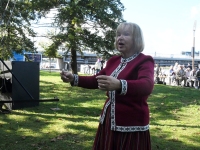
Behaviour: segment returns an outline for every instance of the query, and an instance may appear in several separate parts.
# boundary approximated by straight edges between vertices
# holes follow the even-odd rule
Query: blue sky
[[[144,53],[148,53],[167,54],[179,54],[183,51],[191,51],[193,44],[193,29],[194,23],[196,20],[195,41],[195,47],[196,51],[200,51],[200,0],[120,0],[124,5],[126,9],[123,13],[124,19],[128,22],[132,22],[136,23],[140,26],[143,31],[144,38],[145,42],[145,48]]]

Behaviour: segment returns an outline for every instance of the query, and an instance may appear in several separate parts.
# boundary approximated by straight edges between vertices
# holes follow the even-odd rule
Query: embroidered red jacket
[[[149,110],[147,102],[148,97],[151,93],[153,89],[154,85],[154,61],[152,57],[139,53],[141,54],[134,55],[129,58],[124,59],[120,56],[114,56],[107,61],[107,66],[96,75],[92,76],[81,76],[75,75],[74,85],[80,86],[85,88],[94,89],[98,88],[98,84],[96,78],[97,75],[106,75],[113,76],[120,80],[122,84],[122,90],[120,94],[115,91],[108,91],[107,94],[108,97],[104,105],[99,123],[103,123],[107,107],[111,106],[111,112],[106,112],[111,114],[111,130],[125,132],[144,131],[149,129]]]

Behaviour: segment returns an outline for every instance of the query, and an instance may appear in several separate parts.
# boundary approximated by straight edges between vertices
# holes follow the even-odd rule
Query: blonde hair
[[[144,43],[142,31],[138,25],[134,23],[129,23],[125,22],[120,24],[119,25],[116,30],[115,46],[116,50],[117,48],[117,44],[116,46],[117,42],[117,33],[122,30],[126,27],[128,26],[131,32],[131,34],[133,38],[134,48],[133,48],[135,52],[142,52],[144,49]]]

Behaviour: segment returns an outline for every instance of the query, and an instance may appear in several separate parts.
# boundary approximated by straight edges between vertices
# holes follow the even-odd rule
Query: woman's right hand
[[[74,77],[72,73],[67,71],[63,71],[60,73],[61,79],[64,81],[62,82],[67,82],[68,83],[69,82],[73,82],[74,78]]]

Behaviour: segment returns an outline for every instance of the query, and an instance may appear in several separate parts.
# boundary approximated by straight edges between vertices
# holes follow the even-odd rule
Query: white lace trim
[[[78,86],[79,78],[80,77],[76,74],[73,74],[74,78],[74,86]]]
[[[127,81],[125,80],[120,80],[121,84],[121,89],[122,87],[120,95],[126,95],[128,87]]]
[[[106,104],[104,108],[103,113],[100,117],[100,122],[102,125],[105,117],[106,111],[108,107],[110,104],[110,99]]]
[[[147,126],[116,126],[116,131],[123,132],[132,132],[141,131],[145,131],[149,130],[149,125],[145,125]]]
[[[111,120],[111,130],[115,131],[124,132],[132,132],[141,131],[145,131],[149,129],[149,125],[143,126],[118,126],[116,125],[115,112],[115,97],[116,91],[109,91],[109,100],[105,105],[103,112],[100,118],[100,122],[102,125],[105,117],[106,111],[109,105],[111,105],[111,110],[110,114]],[[119,74],[127,65],[127,63],[131,61],[139,55],[138,53],[126,59],[122,58],[121,57],[121,62],[116,69],[112,72],[111,76],[117,78]],[[122,89],[120,94],[125,95],[127,92],[127,81],[122,79],[120,80],[122,84]]]

